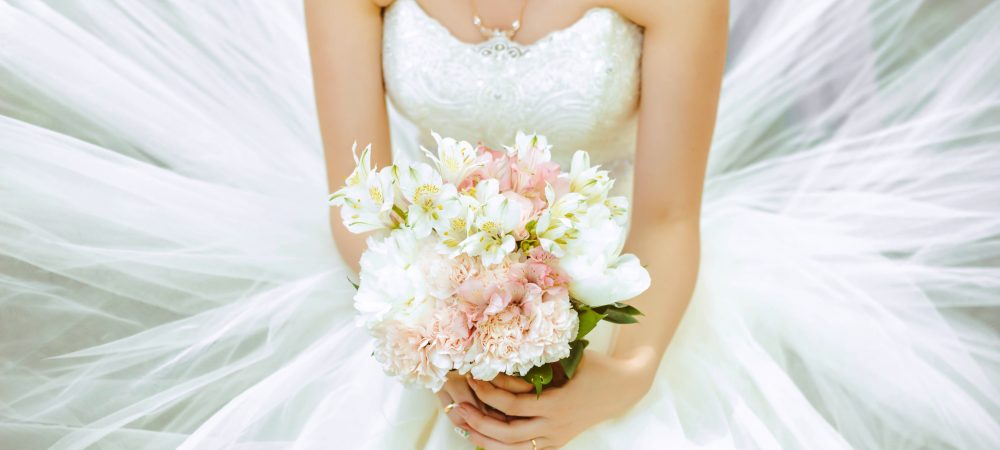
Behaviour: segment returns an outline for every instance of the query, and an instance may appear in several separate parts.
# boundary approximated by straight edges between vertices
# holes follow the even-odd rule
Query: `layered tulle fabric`
[[[326,189],[300,2],[6,1],[0,3],[0,448],[463,448],[430,393],[406,390],[384,376],[371,358],[368,336],[354,325],[350,283],[327,230]],[[1000,3],[984,1],[743,1],[732,2],[731,48],[705,190],[702,267],[695,296],[664,361],[653,389],[630,413],[586,431],[570,448],[999,448],[1000,444],[1000,32]],[[393,114],[394,146],[411,155],[416,141],[403,118]]]

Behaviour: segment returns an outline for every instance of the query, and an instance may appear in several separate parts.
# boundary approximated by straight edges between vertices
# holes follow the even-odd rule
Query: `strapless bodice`
[[[501,144],[512,144],[517,129],[546,135],[553,148],[554,158],[565,166],[576,149],[587,149],[594,161],[612,170],[619,182],[616,186],[622,195],[629,192],[631,184],[631,160],[635,148],[642,28],[610,8],[594,7],[570,26],[553,32],[532,44],[520,44],[501,37],[474,44],[460,40],[421,7],[417,0],[396,0],[384,13],[383,48],[383,69],[387,96],[392,105],[407,119],[418,127],[420,144],[433,149],[431,132],[497,147]]]

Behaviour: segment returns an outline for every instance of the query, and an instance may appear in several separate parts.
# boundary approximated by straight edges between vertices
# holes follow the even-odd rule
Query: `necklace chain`
[[[473,24],[478,27],[483,36],[488,38],[494,36],[503,35],[508,39],[513,39],[514,36],[521,27],[521,20],[528,0],[523,0],[519,11],[518,18],[512,22],[511,28],[507,29],[495,28],[489,28],[484,25],[476,6],[476,0],[470,0],[473,14]]]

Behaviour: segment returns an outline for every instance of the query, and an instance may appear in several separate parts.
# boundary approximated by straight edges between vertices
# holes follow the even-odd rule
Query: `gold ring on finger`
[[[537,444],[535,439],[531,439],[530,441],[532,445],[532,449],[534,450],[536,450],[538,449]]]
[[[444,409],[445,414],[447,414],[458,405],[454,402],[445,406]]]

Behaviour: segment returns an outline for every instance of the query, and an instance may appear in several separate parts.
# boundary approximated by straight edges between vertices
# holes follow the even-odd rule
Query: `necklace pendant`
[[[514,35],[519,29],[521,25],[520,22],[520,18],[514,21],[510,29],[490,28],[484,26],[482,20],[478,15],[473,15],[473,24],[478,27],[482,35],[487,38],[492,38],[498,35],[502,34],[508,39],[512,39]]]
[[[476,50],[481,56],[498,60],[508,60],[522,57],[529,50],[517,42],[512,41],[508,35],[501,30],[495,30],[491,37],[477,46]]]

